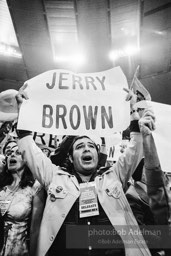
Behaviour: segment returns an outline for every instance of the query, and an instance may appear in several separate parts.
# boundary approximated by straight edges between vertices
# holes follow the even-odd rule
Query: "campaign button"
[[[50,239],[50,241],[53,241],[54,240],[54,236],[51,236]]]
[[[58,193],[59,193],[64,189],[60,186],[57,186],[56,191]]]
[[[107,187],[106,192],[108,196],[110,196],[113,194],[111,192]]]
[[[50,195],[50,199],[52,202],[56,201],[56,198],[54,194],[52,194]]]

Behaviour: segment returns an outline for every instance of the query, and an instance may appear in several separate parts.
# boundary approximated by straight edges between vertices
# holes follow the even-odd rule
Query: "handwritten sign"
[[[119,66],[117,67],[106,71],[96,73],[76,74],[67,70],[52,70],[39,75],[27,81],[27,87],[25,90],[29,98],[22,105],[19,116],[18,128],[44,133],[58,135],[98,134],[100,136],[107,136],[113,134],[114,132],[124,130],[129,124],[129,103],[125,101],[125,93],[122,89],[128,87],[126,78]]]
[[[136,106],[140,108],[152,107],[156,117],[156,129],[153,133],[153,137],[154,137],[158,154],[162,170],[166,172],[171,172],[171,156],[170,158],[171,147],[171,105],[164,104],[151,101],[144,101],[136,103]]]

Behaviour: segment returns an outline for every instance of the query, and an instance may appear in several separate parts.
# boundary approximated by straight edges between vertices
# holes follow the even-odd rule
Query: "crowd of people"
[[[155,116],[152,109],[134,109],[133,101],[136,97],[129,89],[127,99],[131,99],[131,115],[129,127],[125,135],[129,142],[118,159],[112,164],[108,162],[103,137],[101,148],[89,137],[84,135],[74,136],[65,136],[52,155],[47,147],[39,147],[33,139],[32,132],[16,129],[17,138],[13,139],[8,139],[2,148],[0,156],[0,256],[23,256],[27,255],[48,256],[81,256],[103,256],[107,255],[116,256],[167,256],[171,255],[170,244],[170,230],[171,196],[167,176],[161,168],[160,162],[152,132],[155,128]],[[2,135],[1,143],[11,129],[10,121],[7,127],[4,123],[1,127]],[[25,95],[21,89],[16,97],[19,110]]]

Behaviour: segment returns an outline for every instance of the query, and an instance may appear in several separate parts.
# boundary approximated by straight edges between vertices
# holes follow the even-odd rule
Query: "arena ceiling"
[[[105,70],[119,65],[123,70],[130,84],[137,66],[141,66],[138,75],[140,80],[149,91],[154,101],[167,104],[171,104],[171,0],[165,0],[69,0],[65,1],[57,0],[0,0],[0,91],[11,89],[17,89],[27,80],[45,71],[58,68],[67,69],[77,72],[96,72]],[[138,49],[134,54],[127,51],[128,45]]]

